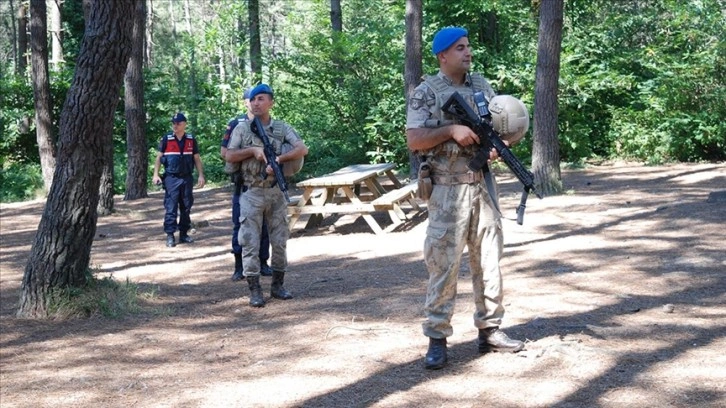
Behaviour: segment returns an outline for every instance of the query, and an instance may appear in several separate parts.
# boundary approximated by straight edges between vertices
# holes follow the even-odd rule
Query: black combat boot
[[[435,370],[443,368],[446,364],[448,359],[447,356],[447,342],[446,338],[439,339],[429,338],[429,345],[425,360],[425,368]]]
[[[497,327],[491,327],[493,328],[479,329],[478,340],[478,348],[480,353],[485,353],[489,351],[504,352],[517,352],[524,349],[524,343],[521,341],[509,338],[506,334]]]
[[[243,274],[243,269],[242,258],[241,254],[233,253],[235,260],[235,265],[234,272],[231,278],[232,281],[237,281],[244,280],[245,278]]]
[[[265,262],[261,262],[260,270],[260,274],[261,276],[265,276],[267,277],[272,276],[273,272],[270,266]]]
[[[285,272],[273,271],[272,275],[271,292],[271,297],[284,300],[292,299],[293,297],[291,293],[286,290],[283,286]]]
[[[250,306],[255,307],[265,307],[265,302],[262,293],[258,275],[254,276],[247,276],[246,279],[247,279],[250,291]]]

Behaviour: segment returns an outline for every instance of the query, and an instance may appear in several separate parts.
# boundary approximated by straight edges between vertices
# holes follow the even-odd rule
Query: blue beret
[[[253,89],[250,87],[245,87],[243,95],[244,99],[249,99],[250,97],[250,91]]]
[[[177,123],[182,122],[186,122],[187,120],[185,116],[182,112],[178,112],[172,117],[171,122]]]
[[[268,85],[263,83],[258,85],[251,90],[249,94],[249,99],[254,99],[257,95],[262,94],[268,94],[272,97],[274,98],[274,94],[272,88]]]
[[[437,32],[434,37],[432,49],[434,56],[447,49],[461,38],[464,37],[468,37],[468,31],[460,27],[450,26],[442,29]]]

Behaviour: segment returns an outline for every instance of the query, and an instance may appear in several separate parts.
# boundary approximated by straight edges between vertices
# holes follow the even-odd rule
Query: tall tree
[[[48,64],[47,17],[45,0],[31,0],[30,6],[31,20],[31,59],[35,112],[36,138],[38,147],[45,192],[49,191],[53,181],[56,158],[55,139],[53,135],[52,118],[52,105]]]
[[[332,32],[332,42],[338,50],[341,46],[340,36],[342,36],[343,26],[343,20],[340,0],[330,0],[330,16]],[[332,56],[332,63],[335,68],[336,74],[334,80],[335,84],[339,87],[344,87],[344,78],[343,74],[344,66],[344,53],[340,52],[334,52]]]
[[[406,0],[405,23],[406,27],[405,46],[406,51],[404,71],[405,92],[406,104],[408,101],[408,97],[420,82],[423,75],[422,62],[422,33],[423,17],[422,0]],[[417,178],[417,176],[420,159],[414,152],[409,151],[410,174],[410,178]]]
[[[241,75],[244,71],[247,58],[247,40],[249,32],[245,24],[242,13],[239,13],[237,20],[237,33],[235,47],[239,52],[233,56],[233,65],[236,69],[236,74]]]
[[[97,214],[100,216],[104,216],[112,214],[114,210],[114,156],[113,141],[107,145],[102,146],[102,150],[101,154],[104,159],[102,165],[103,166],[99,184],[99,198],[97,208]]]
[[[258,81],[262,79],[262,59],[261,46],[260,31],[259,0],[249,0],[248,12],[249,18],[250,42],[250,60],[251,70],[253,77],[253,81]]]
[[[147,68],[152,65],[153,36],[153,0],[148,0],[147,13],[145,23],[146,29],[145,33],[144,56],[144,67]]]
[[[126,178],[126,189],[124,200],[131,200],[147,197],[148,148],[146,138],[144,99],[144,84],[143,67],[147,12],[145,1],[137,1],[134,13],[134,25],[132,38],[133,44],[132,52],[125,74],[125,108],[128,170]]]
[[[532,169],[535,176],[535,184],[540,193],[547,195],[557,194],[562,192],[560,165],[558,131],[558,83],[560,68],[560,57],[562,36],[563,14],[563,0],[549,0],[540,3],[540,13],[539,34],[536,69],[534,107],[534,133],[532,159]]]
[[[339,33],[343,31],[342,14],[341,4],[340,0],[330,0],[331,8],[330,15],[332,30]]]
[[[17,41],[16,64],[16,73],[19,75],[25,75],[27,67],[27,62],[28,34],[27,32],[28,18],[27,14],[28,12],[27,6],[24,2],[19,5],[17,13]]]
[[[96,229],[99,184],[104,160],[104,148],[112,143],[113,120],[124,72],[131,54],[134,0],[116,0],[112,1],[93,1],[90,16],[86,24],[86,32],[81,43],[74,76],[60,119],[60,139],[55,177],[30,253],[23,278],[17,315],[21,317],[47,317],[49,295],[55,288],[70,287],[81,287],[86,284],[91,248]]]
[[[62,22],[61,13],[63,0],[47,0],[47,7],[50,12],[50,19],[51,25],[50,29],[51,41],[51,64],[54,70],[58,71],[64,61],[62,43]]]

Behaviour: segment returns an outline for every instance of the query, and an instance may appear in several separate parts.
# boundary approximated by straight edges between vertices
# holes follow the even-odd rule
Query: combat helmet
[[[502,139],[509,142],[511,147],[523,138],[529,127],[529,116],[527,108],[522,101],[510,95],[497,95],[490,100],[488,108],[492,116],[492,126],[500,135]]]

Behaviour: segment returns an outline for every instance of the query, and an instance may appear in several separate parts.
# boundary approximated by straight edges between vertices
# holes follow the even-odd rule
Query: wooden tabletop
[[[348,166],[340,169],[332,173],[319,177],[297,182],[295,186],[302,187],[317,187],[346,186],[358,184],[371,177],[375,176],[379,173],[389,171],[395,168],[395,163],[382,163],[380,164],[357,164]]]

